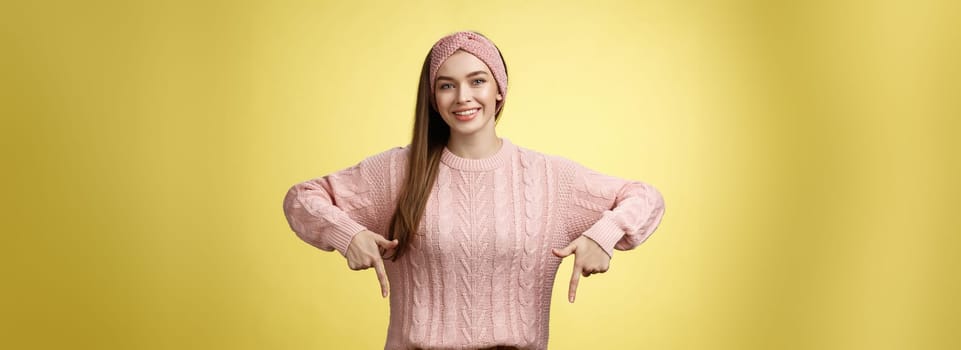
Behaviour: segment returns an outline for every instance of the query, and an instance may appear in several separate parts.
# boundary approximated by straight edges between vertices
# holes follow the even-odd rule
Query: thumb
[[[376,235],[376,243],[380,246],[381,246],[385,248],[391,248],[396,247],[399,242],[396,239],[391,241],[387,240],[387,239],[380,235]]]
[[[552,249],[552,252],[558,257],[563,258],[570,255],[576,250],[576,246],[572,243],[567,246],[561,249],[555,249],[557,248]]]

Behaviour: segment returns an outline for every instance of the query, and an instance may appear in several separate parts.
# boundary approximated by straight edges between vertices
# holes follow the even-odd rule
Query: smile
[[[476,108],[474,109],[462,112],[455,112],[454,114],[456,118],[457,119],[461,121],[468,121],[474,118],[479,110],[481,109],[477,108]]]

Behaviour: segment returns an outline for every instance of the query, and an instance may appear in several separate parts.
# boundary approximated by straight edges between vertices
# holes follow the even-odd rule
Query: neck
[[[468,136],[452,134],[448,142],[447,147],[451,152],[459,157],[470,159],[483,159],[494,155],[500,150],[503,142],[496,134],[492,133],[484,135],[477,134]]]

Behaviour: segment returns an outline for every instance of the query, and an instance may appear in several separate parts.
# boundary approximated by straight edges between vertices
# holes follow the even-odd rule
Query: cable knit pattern
[[[514,246],[513,237],[511,228],[510,203],[508,188],[508,178],[505,174],[507,167],[498,167],[494,172],[494,201],[493,205],[494,225],[494,245],[495,255],[489,260],[492,265],[491,296],[493,335],[495,342],[505,342],[510,336],[508,321],[508,300],[511,300],[508,293],[508,278],[496,278],[502,276],[508,276],[510,263],[505,265],[504,261],[510,261]]]
[[[474,280],[475,274],[472,267],[476,264],[472,261],[474,253],[473,238],[476,228],[473,224],[473,211],[470,206],[473,202],[473,191],[466,188],[472,185],[466,172],[460,172],[460,178],[457,185],[459,191],[457,221],[466,224],[457,226],[459,251],[456,255],[458,262],[457,268],[461,269],[458,281],[465,292],[460,294],[459,301],[463,304],[460,308],[461,326],[460,330],[466,343],[472,343],[472,321],[474,308],[472,303]]]
[[[435,248],[441,258],[437,261],[441,267],[443,285],[450,290],[442,294],[441,304],[438,306],[442,312],[441,317],[443,328],[443,336],[440,340],[440,345],[447,345],[458,338],[455,328],[457,324],[458,310],[464,308],[457,305],[460,286],[457,282],[456,264],[459,254],[452,249],[458,249],[454,245],[457,239],[453,237],[453,222],[454,216],[452,204],[451,181],[451,168],[441,167],[438,172],[437,184],[439,188],[439,247]],[[451,245],[447,245],[448,241]]]
[[[537,307],[537,301],[538,293],[536,293],[537,279],[537,268],[539,264],[539,258],[543,256],[540,246],[541,241],[540,236],[542,194],[543,178],[536,173],[539,168],[535,166],[534,162],[542,159],[523,151],[520,158],[521,165],[523,198],[524,220],[520,222],[523,226],[521,230],[525,234],[523,244],[523,253],[520,265],[521,273],[520,277],[517,281],[520,288],[518,301],[522,309],[520,314],[523,324],[522,331],[527,342],[535,342],[537,322],[540,313]]]
[[[384,261],[390,284],[390,318],[385,349],[476,349],[501,345],[527,349],[547,349],[550,303],[554,279],[561,260],[550,253],[551,248],[562,248],[582,234],[596,241],[610,255],[615,250],[631,250],[645,241],[657,228],[665,212],[662,193],[647,183],[604,175],[565,158],[541,153],[515,145],[503,137],[503,147],[495,154],[483,159],[463,159],[445,148],[420,229],[407,254],[396,261]],[[283,208],[291,229],[304,241],[317,248],[344,254],[354,234],[366,229],[385,235],[406,169],[409,147],[395,147],[334,173],[293,185],[284,198]]]

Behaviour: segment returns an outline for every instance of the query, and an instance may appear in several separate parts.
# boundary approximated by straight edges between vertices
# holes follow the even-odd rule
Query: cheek
[[[450,105],[449,99],[445,98],[446,97],[441,94],[435,94],[434,98],[435,104],[439,111],[447,109],[445,108]]]
[[[481,93],[482,98],[486,100],[491,100],[495,99],[496,93],[497,92],[496,88],[490,89],[492,88],[487,88],[489,89],[484,89]]]

